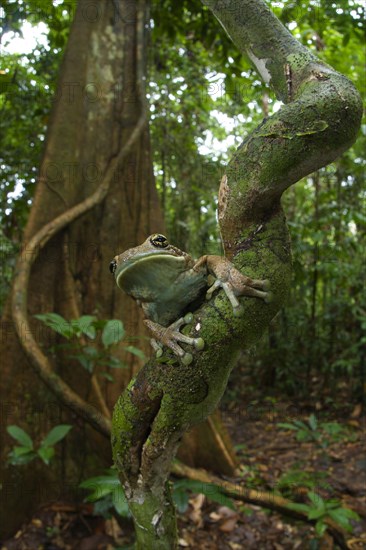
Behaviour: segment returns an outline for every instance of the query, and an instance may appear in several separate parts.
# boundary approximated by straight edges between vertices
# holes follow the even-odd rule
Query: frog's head
[[[166,289],[167,285],[173,284],[179,275],[189,267],[190,256],[184,252],[170,244],[165,236],[161,234],[152,234],[141,245],[127,250],[113,259],[109,266],[110,271],[115,277],[117,285],[127,293],[138,299],[149,299],[150,294],[147,289],[151,289],[154,294]]]

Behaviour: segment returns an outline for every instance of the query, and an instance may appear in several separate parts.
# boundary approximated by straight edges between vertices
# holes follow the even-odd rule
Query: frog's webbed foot
[[[182,326],[191,322],[193,318],[192,314],[187,314],[183,319],[183,317],[174,322],[168,327],[164,327],[150,320],[144,320],[145,325],[147,326],[154,337],[151,341],[152,346],[157,353],[158,358],[162,353],[162,347],[167,346],[182,360],[183,364],[188,365],[192,362],[193,358],[192,354],[185,352],[177,342],[182,342],[194,346],[198,351],[202,350],[204,346],[204,342],[202,338],[193,338],[182,334],[178,331]]]
[[[238,296],[258,297],[269,303],[272,299],[272,293],[269,292],[270,284],[269,280],[262,280],[252,279],[239,272],[229,260],[216,256],[207,256],[207,266],[210,272],[217,278],[212,285],[207,291],[206,298],[210,299],[214,291],[219,288],[223,289],[231,304],[235,315],[239,317],[242,313],[242,307],[239,302]]]

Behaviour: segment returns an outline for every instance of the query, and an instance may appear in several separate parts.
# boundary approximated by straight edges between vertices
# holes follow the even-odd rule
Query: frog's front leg
[[[179,319],[167,327],[165,327],[157,323],[147,319],[144,320],[144,324],[148,327],[154,337],[151,343],[153,347],[157,352],[158,357],[162,352],[162,346],[164,345],[170,348],[182,360],[183,364],[188,365],[192,362],[192,354],[185,352],[177,342],[182,342],[193,346],[198,350],[202,350],[204,346],[204,342],[202,338],[192,338],[182,334],[178,331],[182,326],[191,322],[193,318],[192,314],[187,314],[186,316]]]
[[[241,315],[241,308],[237,296],[257,297],[262,299],[268,304],[272,298],[272,294],[268,292],[270,285],[269,280],[262,280],[252,279],[242,274],[227,258],[218,256],[206,255],[200,258],[192,268],[197,271],[204,268],[216,278],[213,284],[208,290],[205,298],[210,299],[214,291],[218,288],[222,288],[233,306],[234,314]]]

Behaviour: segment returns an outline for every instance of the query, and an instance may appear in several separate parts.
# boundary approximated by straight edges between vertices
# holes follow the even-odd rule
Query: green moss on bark
[[[195,351],[183,345],[195,358],[189,366],[182,364],[166,349],[163,360],[151,359],[138,374],[118,401],[113,418],[113,448],[115,460],[135,518],[139,547],[153,547],[158,539],[161,548],[175,547],[174,520],[166,483],[169,473],[169,467],[183,433],[195,424],[204,420],[216,407],[225,389],[235,356],[239,349],[246,348],[259,339],[271,320],[285,302],[292,279],[290,238],[281,204],[281,195],[291,185],[309,173],[329,163],[353,143],[359,126],[362,109],[360,97],[352,84],[344,77],[320,62],[288,33],[261,0],[243,0],[239,3],[228,0],[208,1],[204,4],[208,4],[242,51],[247,53],[262,74],[269,79],[277,94],[288,103],[277,113],[253,131],[233,156],[220,188],[219,219],[226,254],[243,274],[270,281],[273,299],[269,304],[258,298],[241,298],[242,316],[236,317],[226,295],[221,291],[195,311],[192,323],[182,331],[193,337],[202,337],[205,343],[203,351]]]

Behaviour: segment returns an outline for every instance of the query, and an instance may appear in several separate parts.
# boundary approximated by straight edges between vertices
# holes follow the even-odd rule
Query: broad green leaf
[[[68,321],[58,314],[51,312],[52,313],[40,314],[34,315],[34,317],[43,322],[47,326],[53,329],[54,331],[68,339],[74,335],[74,331],[72,325]]]
[[[202,481],[194,480],[190,480],[186,478],[183,478],[183,479],[175,481],[173,485],[173,489],[175,490],[179,490],[183,489],[185,490],[189,490],[195,493],[199,493],[203,494],[204,492],[203,487],[208,485],[206,484],[208,483],[203,483]]]
[[[94,369],[94,364],[93,360],[91,360],[83,354],[78,354],[76,355],[71,355],[70,358],[75,358],[81,365],[84,368],[89,372],[92,373]]]
[[[72,326],[77,330],[81,333],[87,335],[91,339],[95,339],[96,334],[96,330],[93,324],[96,320],[96,316],[85,315],[77,319],[71,321]]]
[[[101,374],[99,375],[105,378],[110,382],[114,382],[114,377],[109,373],[103,371],[103,372],[98,373]]]
[[[120,482],[116,471],[112,470],[111,474],[89,478],[80,483],[79,487],[86,489],[90,489],[94,490],[97,487],[109,487],[111,490],[120,485]]]
[[[346,530],[350,532],[352,531],[352,526],[350,523],[350,519],[356,520],[356,521],[360,519],[356,513],[349,509],[341,508],[336,509],[328,511],[328,516],[332,519],[339,525]]]
[[[134,346],[129,345],[124,347],[124,350],[129,352],[137,356],[143,360],[147,359],[146,358],[146,357],[142,350],[139,349]]]
[[[310,425],[311,429],[315,431],[317,429],[318,425],[318,423],[315,415],[313,414],[311,414],[308,419],[309,427]]]
[[[87,501],[92,502],[96,501],[109,494],[113,494],[116,489],[121,486],[118,477],[117,472],[111,469],[110,474],[108,470],[108,475],[98,476],[85,480],[79,485],[81,488],[90,490],[91,492],[86,498]]]
[[[28,447],[18,446],[14,446],[12,450],[12,454],[17,457],[23,456],[23,455],[35,453]]]
[[[222,493],[221,488],[213,484],[207,484],[207,487],[202,492],[208,499],[212,501],[217,502],[222,505],[234,510],[235,506],[232,500],[224,494]]]
[[[319,494],[312,492],[314,491],[309,491],[307,494],[308,497],[314,506],[318,508],[325,508],[325,504],[323,499],[322,498]]]
[[[37,453],[46,465],[50,465],[49,464],[55,453],[54,447],[50,447],[44,446],[43,445],[38,449]]]
[[[95,347],[91,346],[85,346],[82,348],[82,352],[89,356],[94,358],[98,357],[99,353],[98,351]]]
[[[308,514],[308,519],[318,519],[325,516],[327,513],[325,509],[326,508],[311,508]]]
[[[129,509],[125,495],[123,489],[121,485],[119,485],[113,492],[112,497],[112,501],[116,510],[120,516],[125,517],[129,517],[130,515]]]
[[[22,452],[17,453],[14,449],[20,449],[16,447],[9,453],[8,458],[8,463],[12,464],[13,465],[22,465],[27,464],[33,460],[37,457],[37,455],[34,451],[30,451],[22,453]]]
[[[125,334],[124,327],[122,321],[115,319],[108,321],[105,326],[102,333],[102,341],[105,348],[107,348],[112,345],[116,344],[122,340]]]
[[[7,427],[7,432],[23,446],[29,448],[29,449],[33,449],[33,442],[29,435],[22,429],[18,426],[14,425],[12,425]]]
[[[315,531],[318,536],[321,537],[325,532],[327,528],[327,525],[322,520],[318,520],[316,523],[315,527]]]
[[[106,360],[101,363],[111,368],[125,368],[127,365],[119,359],[118,358],[113,356],[109,356]]]
[[[184,513],[187,510],[189,501],[189,495],[187,491],[182,489],[176,489],[178,490],[173,490],[172,496],[175,504],[177,508],[180,513]]]
[[[73,427],[70,425],[58,425],[50,430],[50,431],[43,440],[41,445],[42,447],[46,447],[53,446],[54,445],[65,437],[71,429]]]

